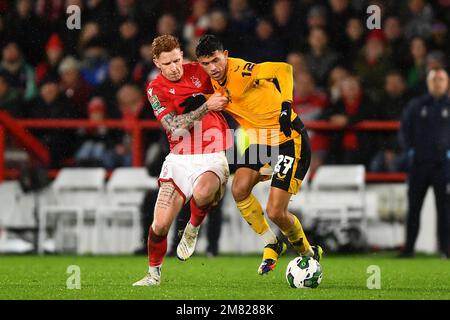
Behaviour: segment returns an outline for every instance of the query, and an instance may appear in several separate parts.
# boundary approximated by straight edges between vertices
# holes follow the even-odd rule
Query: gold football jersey
[[[294,138],[300,134],[293,130],[290,138],[286,137],[280,130],[279,117],[281,110],[281,105],[283,101],[292,101],[293,80],[292,77],[292,67],[287,63],[268,62],[257,64],[240,59],[230,57],[228,60],[228,66],[227,75],[224,83],[220,83],[214,80],[212,82],[214,90],[228,97],[229,101],[225,111],[232,115],[248,135],[250,144],[258,144],[277,145]],[[291,120],[295,119],[298,115],[292,110]]]

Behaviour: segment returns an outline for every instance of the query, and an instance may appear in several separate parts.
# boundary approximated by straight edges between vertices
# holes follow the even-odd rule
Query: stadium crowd
[[[426,92],[425,71],[438,66],[448,66],[450,61],[449,35],[450,1],[446,0],[385,0],[169,0],[20,0],[14,1],[0,0],[0,108],[19,118],[59,119],[63,118],[92,119],[155,119],[145,96],[145,86],[159,73],[152,61],[151,42],[156,35],[169,34],[177,36],[182,42],[186,61],[195,60],[195,47],[199,37],[206,33],[217,35],[233,57],[239,57],[256,63],[266,61],[288,61],[294,68],[294,108],[303,120],[325,120],[342,127],[364,120],[400,120],[404,108],[411,97]],[[330,133],[310,132],[313,151],[312,170],[323,163],[364,163],[370,171],[387,172],[403,171],[403,160],[396,133],[339,132]],[[68,157],[75,159],[77,164],[98,163],[108,168],[131,165],[130,137],[126,132],[99,127],[95,129],[71,131],[38,130],[33,132],[50,147],[53,167],[60,167]],[[366,25],[368,5],[378,5],[381,9],[382,29],[369,30]],[[74,4],[81,8],[81,29],[68,30],[66,7]],[[148,131],[146,145],[160,141],[160,135]]]

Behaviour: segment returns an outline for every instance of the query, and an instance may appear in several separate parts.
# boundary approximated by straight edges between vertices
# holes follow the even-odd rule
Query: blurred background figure
[[[330,105],[324,116],[331,123],[342,128],[352,124],[358,123],[359,121],[373,119],[375,110],[371,100],[364,92],[359,81],[355,76],[348,76],[340,83],[341,98],[335,103]],[[374,150],[372,144],[373,144],[364,132],[345,132],[340,131],[330,134],[330,151],[327,158],[327,163],[342,164],[354,164],[358,163],[367,164],[371,154]]]
[[[417,97],[410,101],[404,113],[401,123],[400,139],[405,152],[408,156],[410,161],[408,184],[408,211],[406,227],[406,238],[405,245],[400,255],[402,257],[413,257],[415,252],[415,243],[418,235],[420,224],[420,215],[424,199],[429,187],[433,187],[435,197],[437,213],[437,231],[439,252],[443,258],[448,259],[450,247],[450,131],[450,99],[448,95],[449,89],[449,80],[448,73],[442,68],[430,70],[427,76],[428,93],[422,96]]]
[[[323,116],[324,110],[328,105],[328,100],[325,92],[317,88],[313,76],[308,72],[300,72],[295,75],[295,83],[294,98],[292,106],[294,111],[301,117],[302,121],[309,121],[320,120]],[[322,163],[323,165],[329,147],[329,143],[327,135],[310,131],[307,131],[310,139],[312,154],[310,168],[312,174]]]
[[[377,110],[377,118],[380,119],[392,121],[400,121],[405,107],[410,98],[407,88],[406,82],[402,74],[398,71],[392,71],[385,76],[384,91],[381,101],[379,110]],[[378,136],[379,141],[377,146],[378,151],[371,163],[370,170],[374,172],[401,172],[406,170],[405,165],[398,141],[398,135],[396,131],[391,133],[380,133]]]
[[[336,53],[328,45],[328,36],[325,29],[319,27],[315,27],[310,30],[308,39],[309,49],[305,56],[305,61],[307,65],[311,71],[316,81],[319,86],[324,86],[329,72],[335,65],[338,61],[338,57]]]
[[[80,62],[71,56],[67,56],[60,64],[58,70],[61,81],[60,83],[61,89],[66,97],[74,107],[74,116],[78,118],[87,118],[87,104],[91,97],[93,87],[85,81],[80,72]]]
[[[41,119],[68,119],[77,117],[77,111],[71,102],[60,90],[59,85],[57,80],[53,78],[48,78],[43,80],[39,89],[39,95],[32,101],[28,105],[26,111],[30,118]],[[51,159],[50,167],[55,168],[63,166],[63,161],[71,157],[74,153],[77,147],[77,140],[74,130],[66,129],[57,131],[50,129],[39,129],[33,131],[40,139],[49,148]]]
[[[0,72],[2,72],[7,79],[11,87],[15,89],[18,93],[25,101],[29,101],[37,95],[38,89],[35,80],[35,76],[33,68],[24,60],[21,49],[16,41],[10,41],[2,48],[2,59],[0,63]]]

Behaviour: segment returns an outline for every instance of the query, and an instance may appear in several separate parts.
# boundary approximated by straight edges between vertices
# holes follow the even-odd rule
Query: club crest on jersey
[[[195,76],[191,76],[190,78],[195,87],[200,88],[202,84],[200,80],[196,77]]]
[[[172,88],[170,90],[169,88],[169,92],[174,95],[175,95],[175,90],[176,89]]]
[[[157,96],[156,95],[152,95],[149,100],[153,110],[154,110],[155,114],[158,115],[163,111],[166,109],[161,105],[161,104]]]

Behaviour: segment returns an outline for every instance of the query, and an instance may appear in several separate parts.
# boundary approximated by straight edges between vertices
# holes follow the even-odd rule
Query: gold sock
[[[256,233],[260,235],[264,234],[268,229],[269,231],[269,226],[266,219],[262,208],[259,202],[253,194],[249,194],[251,195],[242,201],[236,203],[239,210],[242,216]]]
[[[307,254],[310,250],[310,245],[303,230],[301,223],[295,215],[292,215],[294,219],[294,221],[293,225],[286,230],[282,230],[283,234],[288,238],[288,240],[292,245],[297,252],[298,254],[303,255]]]

